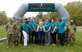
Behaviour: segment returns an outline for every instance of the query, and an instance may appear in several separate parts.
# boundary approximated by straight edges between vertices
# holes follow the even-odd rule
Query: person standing
[[[25,23],[22,24],[23,30],[22,31],[24,38],[24,46],[27,46],[28,45],[27,41],[28,43],[28,39],[29,29],[30,27],[28,23],[27,24],[28,20],[29,19],[25,19]]]
[[[50,43],[50,32],[51,26],[49,22],[49,20],[46,20],[44,25],[45,29],[45,45],[47,45],[47,47]]]
[[[55,19],[52,19],[51,28],[51,34],[52,42],[53,44],[51,45],[56,46],[56,36],[57,32],[56,27],[57,29],[55,21],[53,20]]]
[[[42,22],[40,22],[38,27],[37,28],[38,35],[39,41],[38,42],[40,46],[41,44],[44,45],[44,41],[45,35],[44,33],[45,29]]]
[[[14,45],[13,39],[15,38],[13,38],[14,32],[14,28],[13,30],[14,24],[13,25],[14,22],[12,18],[10,18],[8,23],[5,27],[7,32],[7,48],[15,46]]]
[[[66,23],[66,19],[59,19],[58,28],[58,32],[60,40],[60,45],[63,46],[64,46],[64,44],[65,32]]]
[[[74,47],[75,45],[75,41],[76,29],[76,25],[75,25],[73,20],[70,20],[69,30],[68,37],[68,43],[71,43]]]
[[[33,40],[35,40],[35,44],[38,44],[38,35],[37,28],[39,24],[38,25],[38,20],[36,20],[34,24],[33,22],[34,34],[35,39]]]
[[[29,43],[33,43],[33,34],[34,36],[33,31],[34,33],[33,25],[34,21],[33,23],[33,18],[31,18],[29,22],[29,27],[30,25],[29,32]]]
[[[14,23],[14,33],[16,34],[15,37],[15,43],[17,44],[21,43],[21,26],[22,26],[19,19],[15,21],[17,22]]]

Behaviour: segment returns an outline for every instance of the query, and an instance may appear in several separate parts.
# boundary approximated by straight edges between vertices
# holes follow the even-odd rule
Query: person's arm
[[[57,27],[55,26],[53,31],[52,32],[52,33],[56,31]]]
[[[48,23],[49,28],[48,28],[47,32],[50,31],[51,27],[50,23],[49,25]]]
[[[34,25],[33,28],[36,32],[38,30],[36,29],[35,29]]]
[[[47,32],[50,31],[51,27],[49,27],[49,30],[48,28]]]
[[[35,25],[37,24],[33,23],[33,28],[36,32],[37,30],[35,27]]]
[[[29,26],[29,27],[31,30],[33,29]]]
[[[74,26],[74,30],[76,33],[76,29],[77,29],[75,25]]]
[[[28,25],[29,25],[29,29],[32,30],[33,30],[31,26],[31,22],[29,22]]]
[[[8,27],[8,23],[5,27],[5,28],[7,32]]]
[[[37,28],[37,33],[39,30],[39,25]]]
[[[43,25],[43,30],[45,33],[45,27]]]
[[[31,25],[28,25],[30,29],[31,30],[33,29],[29,26]]]

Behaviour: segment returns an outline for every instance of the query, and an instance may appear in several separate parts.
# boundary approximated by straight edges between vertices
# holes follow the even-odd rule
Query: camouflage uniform
[[[72,44],[72,45],[75,44],[75,35],[76,31],[76,27],[73,23],[73,25],[70,25],[69,28],[68,38],[68,42]]]
[[[69,30],[69,24],[67,22],[65,32],[65,42],[68,42],[68,38]]]
[[[20,41],[21,29],[21,24],[14,23],[14,35],[15,33],[14,38],[14,44],[17,45]]]
[[[21,24],[19,24],[15,23],[14,25],[15,29],[14,27],[15,39],[16,37],[15,41],[17,42],[14,43],[18,44],[20,42],[21,30]]]
[[[7,42],[8,46],[12,46],[13,44],[13,34],[14,36],[13,26],[14,26],[12,22],[12,24],[8,23],[6,26],[7,36]]]

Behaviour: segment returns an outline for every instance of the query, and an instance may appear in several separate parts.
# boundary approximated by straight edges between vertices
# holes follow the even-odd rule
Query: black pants
[[[64,45],[65,33],[59,33],[60,45],[64,46],[62,45]]]
[[[35,36],[34,34],[35,38],[35,44],[38,44],[38,32],[35,32]]]
[[[68,42],[68,31],[65,31],[65,42]]]
[[[52,43],[56,44],[56,34],[58,33],[55,32],[53,33],[51,33]]]
[[[33,43],[38,44],[38,32],[34,31],[32,33],[32,39]]]
[[[29,43],[33,43],[32,38],[32,32],[29,32]]]
[[[29,43],[38,43],[37,40],[38,42],[37,38],[38,40],[38,33],[34,31],[33,31],[29,33]],[[36,42],[34,42],[34,41],[35,41]]]
[[[22,31],[23,29],[21,25],[21,29],[20,33],[21,31],[20,38],[20,43],[23,44],[23,35]]]

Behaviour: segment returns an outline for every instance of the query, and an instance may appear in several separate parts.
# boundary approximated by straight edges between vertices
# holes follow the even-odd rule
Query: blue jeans
[[[39,45],[42,44],[44,45],[44,36],[45,38],[44,33],[43,31],[39,31],[38,33],[39,43],[38,41]]]

